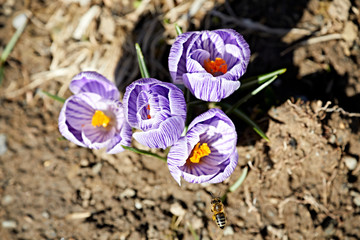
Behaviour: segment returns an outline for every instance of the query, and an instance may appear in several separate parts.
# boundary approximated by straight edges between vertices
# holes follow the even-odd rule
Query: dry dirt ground
[[[359,130],[360,94],[360,52],[359,30],[360,21],[360,0],[308,1],[244,0],[240,1],[184,0],[118,0],[37,0],[31,1],[0,0],[0,45],[3,50],[15,31],[11,23],[17,14],[26,13],[30,19],[19,41],[5,63],[5,77],[0,88],[0,239],[61,239],[65,240],[96,239],[360,239],[360,134]],[[116,156],[81,148],[63,140],[57,129],[57,119],[62,104],[40,94],[40,89],[65,97],[69,96],[68,85],[73,76],[83,70],[96,70],[115,81],[121,89],[139,76],[134,49],[135,41],[141,45],[152,76],[161,79],[169,79],[166,62],[168,52],[175,35],[175,21],[186,31],[202,29],[233,28],[243,34],[253,53],[246,76],[261,74],[283,67],[289,69],[272,86],[242,107],[263,129],[271,141],[261,139],[241,121],[232,116],[239,132],[239,165],[231,177],[222,184],[202,185],[184,183],[180,188],[170,175],[166,164],[160,160],[126,151]],[[240,176],[246,167],[250,171],[240,188],[229,194],[225,204],[228,226],[221,231],[212,220],[210,209],[211,193],[222,194]],[[240,97],[238,93],[228,99],[230,103]]]

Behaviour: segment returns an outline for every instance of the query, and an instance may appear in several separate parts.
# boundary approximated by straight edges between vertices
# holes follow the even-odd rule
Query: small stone
[[[5,228],[15,228],[17,227],[17,223],[13,220],[6,220],[2,222],[2,227]]]
[[[120,198],[129,198],[134,197],[136,193],[135,190],[128,188],[126,189],[120,194]]]
[[[47,211],[43,211],[45,212],[42,212],[42,216],[47,219],[49,219],[50,215]]]
[[[142,210],[142,206],[141,202],[137,201],[135,201],[135,208],[140,210],[141,208]]]
[[[177,216],[181,216],[185,215],[186,211],[182,206],[180,203],[176,202],[172,204],[171,204],[170,208],[170,212],[174,215]]]
[[[357,165],[357,160],[353,157],[349,156],[345,156],[344,159],[345,164],[347,168],[351,171],[355,169]]]
[[[351,191],[350,194],[353,198],[353,201],[356,206],[360,207],[360,193],[353,191]]]
[[[353,198],[353,200],[354,204],[358,207],[360,207],[360,195],[359,195]]]
[[[80,164],[81,167],[87,167],[89,165],[89,161],[86,159],[81,159]]]
[[[0,134],[0,156],[4,154],[5,154],[6,150],[7,152],[6,139],[6,135],[4,134]]]
[[[1,205],[6,205],[10,204],[13,200],[13,197],[9,195],[5,195],[2,199],[1,203],[3,204]]]
[[[97,174],[101,171],[102,165],[101,163],[98,163],[92,167],[92,172],[96,175]]]
[[[234,235],[234,231],[232,227],[231,226],[227,226],[224,228],[223,235],[225,236],[229,236]]]

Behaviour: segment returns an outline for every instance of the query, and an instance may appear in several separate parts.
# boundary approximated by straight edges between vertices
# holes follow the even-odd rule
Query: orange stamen
[[[149,113],[147,116],[147,119],[151,119],[151,117]]]
[[[221,58],[216,58],[215,61],[213,61],[209,59],[204,60],[204,66],[205,70],[213,75],[217,74],[215,73],[220,73],[225,74],[227,71],[227,65],[225,61]]]
[[[189,159],[192,163],[199,163],[200,159],[203,157],[207,156],[211,153],[210,149],[207,144],[208,143],[203,143],[200,147],[200,143],[197,143],[192,152]]]
[[[105,128],[106,127],[109,125],[111,119],[101,111],[100,110],[96,110],[92,118],[92,122],[90,123],[95,127],[99,127],[101,126]]]

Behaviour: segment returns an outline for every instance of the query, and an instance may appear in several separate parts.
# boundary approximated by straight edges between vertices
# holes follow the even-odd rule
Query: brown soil
[[[197,1],[144,1],[136,8],[133,1],[93,0],[90,5],[81,5],[84,1],[4,1],[0,16],[0,44],[5,47],[15,31],[11,25],[12,19],[20,12],[32,13],[31,20],[5,64],[5,77],[0,90],[1,117],[0,122],[1,138],[6,137],[7,150],[0,155],[0,239],[197,239],[306,239],[360,239],[360,147],[359,114],[349,112],[360,112],[360,80],[359,1],[337,0],[331,1],[301,0],[291,4],[280,1],[204,1],[200,8],[196,8]],[[135,41],[141,44],[152,76],[162,79],[168,79],[166,60],[170,44],[175,35],[173,22],[179,23],[186,30],[232,27],[242,33],[248,41],[253,54],[246,76],[257,75],[285,67],[289,70],[275,84],[243,106],[244,111],[259,123],[269,138],[269,143],[261,139],[248,127],[231,115],[239,131],[239,166],[228,180],[220,184],[184,184],[180,188],[172,178],[165,162],[126,151],[115,156],[78,147],[67,141],[61,140],[56,121],[62,104],[38,93],[40,89],[62,96],[69,96],[68,85],[72,77],[81,70],[93,69],[116,81],[120,89],[139,76],[133,47]],[[224,204],[227,218],[227,228],[220,230],[212,220],[210,209],[211,192],[220,195],[239,178],[246,166],[250,170],[241,187],[229,194]],[[73,34],[82,16],[95,4],[97,13],[79,40]],[[253,23],[261,23],[272,29],[259,31]],[[336,37],[315,43],[320,36]],[[186,15],[190,9],[198,9],[195,15]],[[182,16],[190,16],[190,23]],[[235,94],[229,102],[239,97]],[[247,18],[253,21],[238,21]]]

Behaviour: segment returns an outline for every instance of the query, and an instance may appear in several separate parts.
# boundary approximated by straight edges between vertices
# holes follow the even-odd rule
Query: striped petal
[[[168,156],[168,165],[171,174],[178,183],[181,184],[180,177],[183,177],[187,181],[193,183],[205,183],[203,182],[216,183],[221,182],[228,178],[234,170],[238,161],[238,155],[236,147],[237,137],[235,127],[231,120],[219,109],[211,109],[195,118],[189,126],[188,131],[185,136],[180,138],[170,150]],[[200,158],[198,163],[192,162],[189,159],[193,153],[194,146],[199,143],[202,144],[206,143],[210,150],[209,155]]]
[[[96,72],[89,71],[80,73],[74,77],[69,87],[71,91],[75,94],[86,92],[96,93],[104,98],[116,100],[120,100],[120,93],[114,83],[110,81],[102,75]]]

